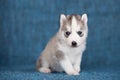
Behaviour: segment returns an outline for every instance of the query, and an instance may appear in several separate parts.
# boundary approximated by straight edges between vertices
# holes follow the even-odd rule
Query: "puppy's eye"
[[[83,33],[80,31],[77,32],[79,36],[80,35]]]
[[[82,37],[84,34],[80,31],[77,32],[80,37]]]
[[[68,36],[72,33],[68,31],[64,33],[66,34],[64,35]]]

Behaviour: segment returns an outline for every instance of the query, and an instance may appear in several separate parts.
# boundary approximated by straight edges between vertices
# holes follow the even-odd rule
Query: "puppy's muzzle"
[[[71,45],[72,43],[72,47],[76,47],[77,46],[77,42],[76,41],[72,41]]]

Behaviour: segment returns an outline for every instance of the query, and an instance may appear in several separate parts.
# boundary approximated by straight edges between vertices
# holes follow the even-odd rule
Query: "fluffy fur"
[[[50,40],[46,46],[46,47],[41,54],[37,61],[37,70],[44,73],[49,73],[53,71],[62,72],[64,72],[63,71],[69,75],[79,75],[80,70],[80,66],[83,52],[84,52],[86,45],[86,40],[88,32],[88,28],[87,23],[88,19],[86,14],[81,15],[83,16],[77,15],[67,15],[61,14],[60,19],[60,26],[59,30],[54,37]]]

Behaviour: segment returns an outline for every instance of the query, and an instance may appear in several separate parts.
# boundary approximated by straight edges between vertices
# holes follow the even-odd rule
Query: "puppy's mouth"
[[[71,45],[72,48],[77,48],[79,46],[77,45]]]

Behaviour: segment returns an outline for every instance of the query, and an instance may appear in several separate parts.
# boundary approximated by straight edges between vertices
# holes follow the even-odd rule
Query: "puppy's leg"
[[[65,72],[69,75],[78,75],[80,74],[76,71],[74,69],[69,59],[66,55],[64,55],[62,51],[57,51],[56,56],[57,57],[59,61],[61,66]]]
[[[78,55],[80,56],[77,56],[75,62],[73,66],[75,70],[79,73],[81,70],[80,66],[81,66],[82,55]]]
[[[78,75],[80,74],[76,71],[74,69],[72,65],[67,56],[64,56],[66,57],[62,60],[60,60],[60,64],[67,74],[72,75]]]
[[[52,71],[49,69],[49,65],[47,61],[43,60],[40,58],[39,60],[38,58],[37,65],[37,70],[40,72],[46,73],[50,73]]]

